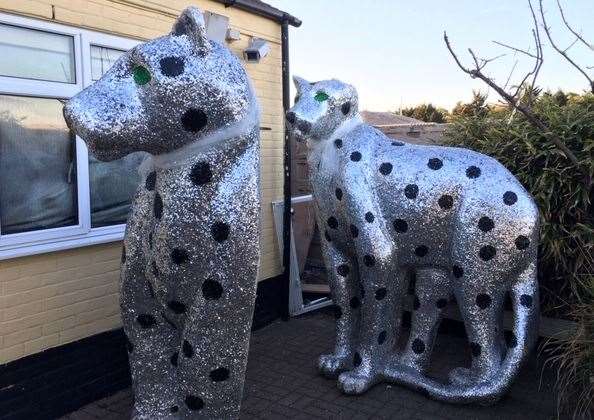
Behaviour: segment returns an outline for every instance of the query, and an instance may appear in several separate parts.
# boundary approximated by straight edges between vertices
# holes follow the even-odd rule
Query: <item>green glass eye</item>
[[[151,75],[150,73],[145,67],[141,66],[136,66],[133,70],[133,77],[136,84],[140,85],[144,85],[148,83],[151,79]]]
[[[319,102],[322,102],[327,100],[329,96],[324,92],[322,91],[318,91],[314,97],[315,100]]]

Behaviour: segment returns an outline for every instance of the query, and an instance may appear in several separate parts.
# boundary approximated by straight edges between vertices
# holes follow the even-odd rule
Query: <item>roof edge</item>
[[[287,23],[295,27],[301,26],[302,22],[301,20],[289,14],[260,1],[257,2],[248,0],[214,0],[225,5],[225,7],[233,7],[265,17],[280,23]]]

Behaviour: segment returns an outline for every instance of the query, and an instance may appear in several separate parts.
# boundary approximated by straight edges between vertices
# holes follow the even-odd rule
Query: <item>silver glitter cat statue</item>
[[[532,198],[509,171],[491,157],[460,148],[415,145],[391,139],[362,121],[359,115],[357,92],[353,87],[335,79],[311,83],[296,76],[295,81],[298,92],[295,104],[286,115],[294,140],[307,142],[308,160],[318,225],[323,236],[322,249],[335,308],[337,336],[334,353],[320,356],[318,367],[323,375],[338,379],[338,387],[346,394],[360,394],[381,381],[397,383],[416,389],[435,399],[455,403],[493,403],[505,393],[537,338],[539,313],[536,268],[539,214]],[[444,310],[456,298],[470,342],[471,367],[451,370],[447,384],[426,376],[438,326]],[[404,301],[410,270],[417,274],[410,337],[403,349],[397,349]],[[511,295],[514,313],[513,330],[505,333],[502,325],[505,295]]]
[[[137,46],[120,58],[101,79],[68,101],[64,113],[68,126],[84,140],[93,154],[102,160],[113,160],[139,150],[154,155],[140,168],[145,177],[137,192],[127,225],[122,256],[121,283],[121,311],[128,344],[135,400],[133,417],[140,419],[183,418],[238,418],[242,397],[259,262],[260,193],[259,188],[259,110],[250,82],[238,58],[227,47],[207,39],[203,15],[197,8],[189,7],[177,19],[170,34]]]

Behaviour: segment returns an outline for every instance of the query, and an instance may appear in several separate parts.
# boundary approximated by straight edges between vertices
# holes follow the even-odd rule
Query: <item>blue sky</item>
[[[376,111],[393,111],[400,107],[430,102],[451,109],[458,100],[465,101],[471,99],[473,89],[488,90],[480,81],[472,80],[457,67],[446,49],[442,39],[443,31],[447,30],[451,43],[465,63],[470,63],[467,48],[471,47],[481,57],[489,58],[504,53],[508,55],[488,65],[488,73],[498,81],[505,81],[517,60],[513,79],[519,81],[524,70],[533,65],[531,59],[493,44],[495,40],[521,48],[532,47],[531,18],[527,2],[520,0],[429,0],[423,1],[396,0],[265,0],[270,4],[298,17],[304,22],[300,28],[290,28],[290,71],[309,80],[336,78],[355,84],[359,92],[361,108]],[[544,64],[539,77],[538,85],[554,90],[558,88],[580,92],[587,88],[587,80],[563,60],[550,46],[543,31]],[[583,29],[583,35],[594,45],[594,0],[562,0],[569,22],[577,29]],[[555,0],[543,0],[547,19],[553,34],[562,46],[568,46],[573,40],[564,29]],[[576,45],[569,52],[578,62],[594,67],[594,51]],[[496,102],[497,96],[493,92],[488,99]],[[533,0],[536,9],[539,0]],[[594,68],[589,73],[594,77]]]

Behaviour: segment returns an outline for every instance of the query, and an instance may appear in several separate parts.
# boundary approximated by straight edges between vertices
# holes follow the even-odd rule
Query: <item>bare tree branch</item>
[[[503,89],[506,89],[508,86],[514,72],[518,63],[518,60],[516,59],[513,66],[512,67],[509,74],[504,86]]]
[[[560,49],[554,41],[550,32],[550,27],[548,27],[545,16],[542,1],[543,0],[539,0],[540,9],[540,13],[542,20],[544,29],[547,36],[550,42],[552,47],[562,56],[588,80],[590,87],[591,92],[594,93],[594,82],[586,72],[572,59],[569,56],[565,51]],[[572,29],[570,29],[574,35],[579,36],[578,34],[574,33]]]
[[[574,41],[574,43],[578,40],[580,41],[587,47],[591,50],[594,51],[594,45],[589,44],[581,35],[581,34],[574,30],[569,24],[565,17],[563,8],[562,7],[560,3],[560,0],[557,0],[557,4],[563,21],[565,25],[572,34],[576,36],[576,41]]]
[[[503,43],[498,41],[493,40],[492,42],[503,47],[510,49],[514,51],[519,52],[528,56],[536,59],[538,57],[533,54],[532,55],[529,51],[514,47]]]
[[[550,130],[547,124],[543,121],[526,105],[521,103],[518,98],[512,95],[499,86],[494,80],[482,73],[480,63],[471,49],[469,51],[475,64],[475,68],[473,69],[464,66],[454,51],[451,45],[446,32],[444,31],[443,38],[447,48],[460,69],[471,77],[480,79],[499,94],[511,107],[522,113],[531,124],[537,128],[554,143],[557,148],[562,151],[565,156],[580,170],[579,162],[575,155],[567,148],[562,139]],[[539,63],[536,64],[535,69],[528,75],[537,73],[542,62],[542,58],[540,58]]]
[[[543,62],[543,53],[542,44],[537,17],[532,5],[531,1],[529,0],[528,3],[533,21],[534,26],[532,32],[534,38],[537,55],[537,58],[535,62],[535,66],[532,73],[533,75],[533,79],[530,88],[532,93],[533,92],[538,74],[542,66]],[[532,96],[530,96],[529,100],[532,101]]]
[[[576,38],[570,45],[563,50],[565,52],[566,52],[574,46],[579,40],[579,38]]]

